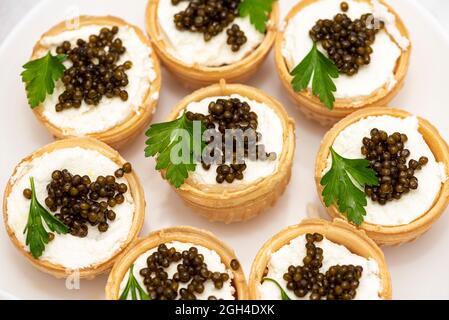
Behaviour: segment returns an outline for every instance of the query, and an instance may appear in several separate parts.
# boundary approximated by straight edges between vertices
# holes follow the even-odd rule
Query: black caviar
[[[122,101],[127,101],[129,97],[128,92],[124,89],[129,83],[128,77],[126,71],[132,68],[132,61],[127,61],[119,66],[118,62],[122,55],[127,51],[121,39],[117,37],[119,29],[115,26],[110,29],[103,27],[98,35],[90,35],[87,41],[82,39],[78,39],[74,48],[69,41],[65,41],[55,50],[59,54],[63,54],[67,55],[68,59],[73,65],[64,72],[62,80],[66,90],[59,96],[59,101],[55,107],[57,112],[73,108],[80,108],[83,101],[89,105],[98,105],[104,96],[108,98],[119,97]]]
[[[352,76],[356,74],[362,66],[370,64],[373,51],[372,45],[375,42],[376,34],[385,27],[384,21],[376,21],[374,16],[370,13],[362,15],[359,19],[353,20],[343,13],[339,13],[332,19],[320,19],[310,31],[310,37],[316,42],[320,43],[327,53],[329,57],[335,64],[342,73]],[[340,4],[342,11],[346,12],[349,8],[348,3],[344,2]]]
[[[405,144],[408,140],[407,135],[396,132],[389,136],[385,131],[375,128],[370,131],[370,137],[365,137],[362,142],[363,144],[361,151],[365,158],[370,161],[371,168],[376,171],[379,181],[379,187],[365,187],[365,192],[373,201],[383,205],[390,201],[401,199],[403,195],[407,194],[412,190],[416,190],[419,186],[418,179],[414,174],[429,162],[427,157],[421,157],[418,161],[413,159],[408,160],[411,154],[410,150],[405,148]]]
[[[227,30],[228,39],[227,40],[227,44],[231,46],[231,50],[235,52],[239,51],[242,45],[246,43],[247,39],[243,31],[241,31],[239,26],[237,24],[233,24],[232,27]]]
[[[239,6],[242,0],[188,0],[190,5],[184,10],[174,15],[174,22],[178,30],[202,33],[205,41],[209,41],[222,32],[239,16]],[[231,47],[232,51],[237,52],[243,44],[247,43],[247,39],[243,31],[241,31],[238,25],[234,24],[232,27],[227,29],[228,38],[227,42]],[[173,5],[178,5],[182,0],[171,0]]]
[[[350,300],[354,299],[356,295],[356,291],[359,286],[359,281],[362,275],[363,269],[361,266],[352,266],[354,265],[342,266],[339,265],[330,267],[328,271],[324,274],[320,272],[323,260],[323,249],[316,246],[315,242],[320,242],[325,238],[320,234],[306,234],[306,245],[307,253],[303,260],[303,265],[299,266],[290,266],[287,273],[282,276],[287,283],[287,289],[293,291],[296,296],[300,298],[304,298],[309,294],[309,300],[319,300],[323,299],[332,300]]]
[[[109,175],[105,177],[100,175],[94,182],[87,176],[74,175],[65,169],[61,170],[55,170],[51,176],[51,181],[46,188],[48,197],[45,200],[45,204],[54,215],[57,218],[69,227],[71,235],[83,238],[88,235],[88,224],[97,227],[99,231],[103,233],[108,231],[110,222],[116,220],[116,214],[112,209],[125,201],[125,195],[128,191],[128,186],[124,183],[119,183],[116,178],[121,178],[116,175],[120,170],[124,171],[131,172],[131,166],[128,162],[122,168],[117,170],[115,176]],[[30,194],[31,190],[25,188],[24,195],[27,199]]]
[[[192,247],[187,251],[179,252],[174,248],[168,248],[165,244],[161,244],[156,251],[147,258],[147,267],[140,270],[140,275],[144,278],[143,282],[152,300],[173,300],[177,299],[186,300],[197,300],[197,294],[201,294],[205,291],[205,282],[212,282],[217,290],[222,289],[225,282],[229,281],[230,277],[228,273],[213,272],[209,270],[207,265],[204,261],[204,256],[198,252],[197,247]],[[166,271],[172,264],[176,264],[177,271],[171,279]],[[217,300],[216,296],[210,296],[207,300]]]
[[[216,179],[217,183],[221,184],[225,182],[232,183],[236,180],[243,180],[244,176],[244,172],[247,168],[246,162],[241,163],[238,154],[242,148],[244,157],[252,160],[273,161],[277,159],[277,154],[273,152],[268,153],[265,149],[265,145],[258,143],[262,138],[261,133],[257,132],[258,124],[258,117],[256,113],[251,111],[251,108],[247,102],[243,102],[236,98],[220,99],[214,102],[211,102],[208,107],[209,115],[189,112],[186,113],[187,119],[191,121],[201,121],[208,130],[218,130],[222,138],[222,146],[221,150],[207,147],[206,152],[213,157],[218,155],[221,159],[222,164],[218,166]],[[254,134],[254,140],[247,135],[243,137],[243,145],[239,145],[237,138],[234,134],[236,129],[241,129],[244,134],[247,130],[251,130]],[[212,164],[206,163],[203,158],[202,165],[205,170],[210,170]],[[232,149],[227,147],[226,142],[232,140]],[[213,139],[207,143],[212,145]],[[256,151],[253,155],[251,151]]]

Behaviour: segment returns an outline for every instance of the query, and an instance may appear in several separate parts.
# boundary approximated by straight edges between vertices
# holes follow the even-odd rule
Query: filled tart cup
[[[152,48],[151,42],[139,28],[119,18],[111,16],[79,16],[79,23],[75,26],[65,22],[59,23],[46,32],[36,44],[33,50],[32,59],[36,59],[43,56],[49,51],[55,51],[57,46],[66,40],[72,43],[72,48],[78,38],[88,41],[89,35],[98,33],[101,28],[119,27],[118,37],[123,40],[123,45],[127,50],[117,63],[121,64],[128,60],[133,63],[133,67],[127,71],[129,75],[129,84],[123,88],[130,94],[127,100],[123,101],[118,97],[108,98],[103,96],[98,105],[87,105],[83,100],[80,109],[64,110],[60,112],[55,112],[55,105],[58,101],[58,94],[64,91],[62,80],[58,80],[55,91],[51,96],[47,96],[46,101],[33,110],[37,118],[50,132],[57,139],[90,136],[116,148],[122,147],[139,135],[150,122],[156,110],[161,84],[161,72],[158,58]]]
[[[232,293],[231,297],[236,300],[248,300],[248,288],[244,273],[241,267],[237,262],[238,269],[234,264],[238,261],[234,251],[220,240],[213,234],[207,231],[191,227],[179,226],[160,230],[152,233],[147,237],[139,239],[130,250],[117,261],[112,270],[109,276],[105,291],[107,300],[117,300],[121,297],[125,280],[129,273],[131,266],[138,265],[138,260],[144,258],[146,262],[152,251],[157,251],[160,245],[166,245],[168,249],[173,247],[182,246],[184,250],[189,250],[189,247],[197,247],[199,253],[204,254],[204,263],[208,262],[207,251],[212,252],[215,257],[224,268],[221,272],[226,272],[230,275],[229,282],[227,289],[232,288]],[[141,277],[138,270],[134,270],[134,274],[139,280]],[[212,290],[206,286],[205,291]],[[169,274],[169,277],[173,276]],[[214,270],[209,271],[214,272]]]
[[[414,126],[414,130],[428,151],[429,164],[420,171],[419,183],[425,185],[417,190],[412,190],[401,199],[386,203],[383,207],[372,203],[368,197],[368,215],[360,226],[368,235],[380,245],[393,246],[411,242],[427,232],[443,213],[449,204],[449,162],[449,149],[447,144],[433,125],[424,119],[412,116],[409,112],[398,109],[387,109],[379,107],[373,107],[356,112],[337,123],[323,138],[316,162],[315,176],[317,191],[323,204],[323,188],[320,184],[324,171],[328,165],[328,160],[331,148],[344,131],[356,126],[364,121],[379,120],[379,130],[386,130],[381,127],[392,121],[406,121]],[[331,216],[346,219],[339,211],[337,207],[333,205],[326,209]],[[415,142],[417,138],[411,137],[405,145],[413,154]],[[376,219],[381,219],[380,210],[389,210],[387,215],[383,216],[378,224]],[[433,173],[432,183],[427,183],[431,168]],[[423,198],[412,198],[421,195],[420,190],[427,196]],[[404,204],[406,200],[407,208],[398,206],[399,202]],[[406,212],[414,215],[405,217]],[[400,131],[402,127],[397,127],[395,131]],[[395,219],[395,215],[401,220],[388,220]],[[378,211],[369,212],[373,208]],[[423,171],[428,169],[425,176]]]
[[[186,110],[192,111],[197,107],[201,107],[205,103],[206,110],[209,102],[221,97],[232,97],[246,101],[255,108],[259,104],[259,113],[260,121],[271,127],[272,132],[261,132],[263,137],[262,143],[270,142],[272,148],[278,148],[277,156],[269,170],[265,172],[266,167],[253,167],[254,172],[249,180],[236,181],[232,184],[218,184],[215,180],[215,176],[204,178],[207,173],[215,174],[214,166],[206,172],[198,165],[195,173],[190,175],[181,187],[175,190],[188,206],[209,220],[227,223],[245,221],[255,217],[264,210],[274,205],[285,190],[290,180],[292,167],[292,163],[295,150],[295,126],[293,121],[279,102],[258,89],[238,84],[227,84],[222,80],[221,83],[201,89],[184,98],[173,110],[168,119],[169,121],[177,119]],[[257,166],[257,161],[248,164],[249,171],[252,165]],[[165,172],[161,172],[164,177]],[[277,140],[273,140],[275,136]]]
[[[273,254],[277,253],[285,247],[307,234],[313,234],[317,233],[322,235],[324,239],[333,245],[342,246],[345,252],[359,256],[358,258],[369,259],[370,263],[376,265],[375,276],[377,279],[377,288],[379,291],[372,296],[365,296],[362,298],[371,299],[381,299],[388,300],[392,299],[392,286],[389,271],[383,253],[373,240],[368,237],[363,230],[359,230],[340,219],[336,219],[332,222],[319,219],[308,219],[302,221],[300,224],[290,227],[280,232],[267,241],[259,251],[253,263],[249,283],[249,293],[250,299],[256,300],[265,299],[262,286],[269,270]],[[294,297],[293,291],[285,289],[285,291],[290,297]],[[298,264],[302,263],[302,258],[296,263]],[[323,256],[326,257],[326,250],[324,250]],[[360,280],[361,286],[363,280]],[[276,291],[278,288],[273,287]]]
[[[30,204],[22,193],[24,187],[29,188],[29,179],[32,175],[35,180],[37,201],[52,215],[44,199],[46,195],[41,193],[46,190],[45,184],[51,180],[52,171],[61,169],[56,165],[64,162],[68,166],[90,168],[86,175],[93,175],[95,171],[99,171],[114,168],[121,168],[126,162],[119,153],[100,141],[88,138],[72,138],[58,141],[43,147],[24,159],[16,168],[5,189],[3,204],[3,218],[7,232],[13,244],[28,260],[34,267],[57,278],[65,278],[76,272],[81,278],[92,279],[110,269],[114,263],[121,255],[136,239],[143,225],[145,212],[145,201],[143,189],[139,179],[135,173],[129,172],[119,181],[127,185],[127,192],[124,203],[115,206],[114,221],[110,221],[109,230],[103,234],[99,233],[95,227],[89,227],[89,233],[83,237],[72,236],[70,232],[66,234],[59,234],[53,233],[53,239],[47,244],[42,256],[35,259],[25,241],[24,228],[27,223]],[[44,184],[42,180],[44,176],[51,176]]]
[[[236,61],[226,61],[214,60],[213,66],[205,61],[194,61],[202,55],[199,45],[196,49],[188,48],[185,51],[194,50],[198,50],[192,56],[191,61],[187,61],[178,55],[174,53],[173,42],[168,37],[180,32],[175,27],[172,15],[165,17],[162,22],[159,13],[161,11],[170,10],[171,1],[150,0],[146,10],[146,29],[153,43],[154,48],[162,62],[185,86],[193,88],[198,88],[216,83],[223,78],[228,82],[238,83],[246,81],[258,70],[270,51],[275,39],[277,26],[279,18],[279,6],[277,2],[273,2],[273,7],[267,27],[267,30],[260,42],[251,44],[249,42],[245,45],[247,48],[244,55]],[[247,36],[256,35],[260,38],[261,34],[249,23],[249,18],[239,18],[246,20],[234,23],[245,24],[252,33]],[[223,57],[223,55],[232,55],[231,51],[224,43],[216,46],[215,50]],[[162,23],[168,28],[168,23],[174,24],[168,32],[162,27]],[[202,38],[195,38],[191,44],[195,45],[197,40],[207,44]],[[188,5],[181,2],[180,5]],[[190,32],[184,31],[186,35]],[[179,34],[180,38],[184,35]],[[219,55],[216,59],[220,59]]]
[[[364,108],[375,106],[386,106],[398,94],[404,83],[408,69],[412,49],[408,31],[400,17],[386,1],[371,0],[349,1],[349,12],[340,12],[351,15],[351,6],[367,4],[371,5],[375,17],[379,14],[387,15],[386,30],[381,30],[382,42],[391,41],[395,54],[399,54],[396,60],[391,62],[392,72],[383,74],[379,77],[383,79],[383,84],[376,82],[376,86],[370,84],[370,91],[361,87],[367,85],[367,79],[370,79],[369,74],[376,76],[382,71],[387,71],[388,66],[381,66],[383,60],[391,56],[393,60],[396,55],[389,53],[382,54],[382,47],[375,48],[370,65],[361,67],[359,73],[350,77],[341,74],[336,81],[337,91],[335,95],[336,100],[333,105],[333,109],[328,108],[313,94],[310,88],[299,92],[295,91],[292,86],[293,77],[290,73],[299,61],[292,61],[298,50],[288,49],[286,43],[292,39],[293,26],[289,30],[289,24],[304,11],[305,19],[315,19],[308,9],[316,5],[324,5],[333,6],[334,10],[326,16],[323,10],[318,11],[321,19],[332,19],[339,11],[341,0],[301,0],[293,7],[284,20],[284,29],[277,34],[275,45],[275,59],[276,67],[282,83],[291,98],[306,117],[314,120],[325,126],[330,126],[351,113]],[[302,41],[302,47],[307,45]],[[313,24],[306,26],[312,28]],[[372,64],[375,59],[376,65]],[[296,19],[301,23],[301,19]]]

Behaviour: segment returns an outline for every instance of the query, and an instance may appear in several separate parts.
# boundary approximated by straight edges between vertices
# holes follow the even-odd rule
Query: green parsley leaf
[[[63,63],[68,57],[65,55],[58,55],[54,56],[49,52],[46,56],[29,62],[23,66],[24,70],[21,75],[22,77],[22,81],[26,84],[26,88],[29,105],[33,108],[37,107],[41,103],[45,101],[47,94],[53,94],[55,86],[55,82],[62,77],[66,69]]]
[[[285,291],[277,281],[271,278],[264,278],[262,282],[268,281],[274,283],[279,289],[281,293],[281,296],[282,300],[286,301],[291,300],[291,299]]]
[[[26,245],[28,245],[31,253],[35,259],[40,257],[45,249],[45,245],[49,243],[49,236],[42,222],[42,218],[50,231],[60,234],[66,234],[69,232],[69,228],[45,209],[38,201],[36,196],[35,189],[34,179],[32,176],[30,179],[32,194],[32,196],[27,224],[24,231],[24,235],[26,232]]]
[[[267,25],[268,19],[269,21],[269,16],[272,10],[274,0],[242,0],[239,7],[239,13],[241,17],[249,16],[251,22],[259,32],[264,33],[266,32]]]
[[[133,273],[134,267],[134,263],[130,268],[128,281],[123,292],[122,293],[119,298],[119,300],[127,300],[130,292],[131,292],[131,296],[132,300],[151,300],[151,298],[139,284]],[[140,299],[136,298],[138,294]]]
[[[321,102],[323,102],[328,109],[332,110],[335,100],[334,93],[337,89],[333,80],[333,78],[339,78],[339,71],[335,64],[322,53],[318,49],[315,42],[309,53],[294,69],[291,73],[293,77],[292,84],[293,89],[297,92],[307,89],[313,75],[312,86],[312,91],[315,96],[319,97]]]
[[[346,215],[349,221],[357,225],[361,225],[366,214],[365,207],[367,204],[366,196],[363,190],[365,186],[378,186],[379,182],[375,171],[371,168],[368,160],[362,159],[346,159],[342,157],[331,147],[332,163],[332,168],[321,180],[321,185],[325,187],[322,194],[327,208],[336,203],[340,212]]]
[[[155,124],[145,133],[148,138],[146,142],[145,157],[156,157],[156,170],[166,170],[166,178],[175,188],[179,188],[189,176],[189,172],[195,171],[198,157],[200,157],[206,145],[204,141],[201,141],[201,147],[200,154],[194,150],[194,141],[193,122],[187,119],[185,112],[179,119],[170,122]],[[189,150],[189,161],[181,161],[181,163],[172,163],[172,152],[178,152],[181,150]],[[180,134],[183,130],[189,134],[188,139]],[[204,124],[201,124],[201,138],[205,129]]]

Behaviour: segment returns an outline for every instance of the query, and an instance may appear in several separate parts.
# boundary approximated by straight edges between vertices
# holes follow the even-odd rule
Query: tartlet
[[[291,84],[293,77],[289,74],[295,66],[289,65],[283,53],[283,49],[285,38],[285,30],[290,20],[305,8],[322,0],[301,0],[293,7],[284,20],[284,27],[282,31],[278,32],[275,44],[275,59],[276,67],[282,83],[291,98],[306,117],[314,120],[325,126],[331,125],[353,112],[363,108],[375,106],[386,106],[395,97],[402,87],[404,83],[408,69],[412,49],[410,41],[407,48],[405,49],[398,45],[401,53],[396,63],[394,74],[394,81],[390,84],[386,84],[369,95],[349,98],[337,98],[331,111],[317,97],[313,95],[310,89],[299,92],[295,92]],[[391,6],[384,1],[375,1],[389,9],[388,12],[394,15],[397,29],[400,37],[409,41],[410,37],[407,29],[400,17]],[[362,0],[361,2],[371,3],[374,1],[368,0]],[[325,16],[321,19],[331,19],[333,16]],[[392,35],[388,33],[393,42],[397,44]],[[352,77],[357,78],[357,74]],[[342,2],[336,0],[337,3]]]
[[[75,148],[81,148],[89,151],[93,151],[97,152],[117,165],[117,167],[124,165],[127,162],[122,158],[118,152],[100,141],[88,138],[74,138],[70,139],[60,140],[41,148],[21,161],[21,162],[16,168],[5,189],[3,201],[3,217],[7,233],[15,247],[28,259],[31,264],[41,271],[52,275],[58,278],[64,278],[70,276],[73,270],[60,264],[56,264],[46,260],[33,258],[33,257],[23,242],[19,240],[9,222],[8,201],[16,182],[29,172],[32,161],[52,152]],[[145,201],[143,189],[139,179],[135,173],[130,173],[125,176],[129,191],[133,200],[134,210],[130,227],[126,238],[115,252],[105,260],[76,270],[81,278],[92,279],[98,275],[108,271],[125,250],[128,247],[135,241],[143,225],[145,213]]]
[[[158,12],[159,0],[150,0],[146,10],[146,29],[152,41],[154,48],[162,62],[174,75],[180,79],[185,86],[193,88],[197,88],[216,83],[222,79],[233,83],[243,82],[258,70],[270,51],[275,39],[279,17],[279,6],[277,2],[273,2],[273,7],[265,36],[261,44],[249,54],[241,60],[231,64],[219,66],[209,67],[196,64],[191,65],[182,61],[170,53],[168,49],[170,45],[166,40],[159,23]]]
[[[79,26],[74,27],[64,22],[59,23],[43,34],[41,38],[36,44],[33,50],[32,59],[40,57],[45,50],[48,50],[41,42],[45,37],[56,36],[64,32],[81,29],[89,26],[126,27],[135,32],[139,39],[151,52],[150,58],[152,63],[152,67],[155,77],[146,91],[137,110],[132,110],[129,115],[119,123],[105,130],[89,133],[81,133],[75,132],[74,128],[68,129],[54,124],[45,116],[42,104],[33,110],[38,119],[50,132],[57,139],[69,138],[81,136],[85,136],[97,139],[106,143],[116,148],[120,148],[140,134],[150,122],[156,110],[161,84],[161,72],[158,58],[153,49],[150,41],[142,31],[138,27],[134,26],[119,18],[111,16],[79,16]]]
[[[441,188],[430,209],[419,217],[410,223],[402,225],[386,226],[364,222],[360,227],[375,241],[380,245],[398,245],[413,241],[428,231],[443,213],[449,204],[449,180],[442,181]],[[413,115],[405,111],[397,109],[389,109],[378,107],[365,109],[354,113],[337,123],[326,135],[323,139],[321,144],[320,151],[317,156],[315,172],[315,179],[317,191],[324,205],[322,194],[323,188],[320,184],[321,179],[328,162],[329,151],[335,140],[344,129],[357,122],[368,117],[385,116],[389,116],[404,119]],[[419,127],[419,132],[423,137],[438,163],[444,164],[444,172],[446,177],[449,176],[449,149],[447,144],[443,139],[437,129],[427,121],[418,117]],[[328,213],[333,217],[345,218],[334,205],[327,208]]]
[[[288,244],[293,240],[308,233],[319,233],[332,242],[343,246],[353,253],[365,258],[370,258],[376,261],[379,267],[379,276],[381,280],[382,290],[379,294],[379,297],[386,300],[392,299],[392,286],[389,271],[383,253],[373,240],[372,240],[362,231],[348,224],[340,219],[336,219],[332,222],[319,219],[308,219],[302,221],[300,224],[290,227],[280,232],[265,243],[256,256],[252,266],[249,282],[249,293],[250,299],[257,300],[261,298],[258,289],[262,281],[272,254]]]
[[[184,98],[173,110],[169,116],[168,121],[177,119],[191,102],[198,102],[210,97],[237,95],[263,104],[272,110],[279,117],[283,130],[282,138],[283,142],[282,151],[277,156],[278,165],[274,173],[252,182],[235,186],[225,186],[217,184],[202,184],[189,177],[180,188],[174,189],[187,205],[209,220],[230,223],[249,220],[274,204],[284,192],[290,180],[294,153],[296,144],[295,139],[295,127],[294,122],[280,103],[260,90],[247,86],[236,84],[227,84],[223,80],[221,83],[201,89]]]
[[[120,287],[124,278],[136,260],[143,254],[152,249],[156,249],[159,245],[173,242],[177,242],[196,245],[209,249],[217,253],[220,257],[222,263],[226,266],[227,270],[233,273],[232,285],[235,290],[234,297],[238,300],[248,300],[248,290],[245,276],[241,267],[236,270],[232,269],[231,262],[238,260],[233,250],[221,241],[213,234],[207,231],[191,227],[180,226],[182,227],[174,227],[154,232],[147,237],[139,239],[127,252],[121,259],[116,262],[109,276],[105,291],[107,300],[118,300],[120,295]]]

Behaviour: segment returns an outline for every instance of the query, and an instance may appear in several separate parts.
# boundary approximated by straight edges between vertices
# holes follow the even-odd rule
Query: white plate
[[[143,135],[120,152],[133,163],[144,184],[147,202],[147,214],[143,234],[165,227],[177,225],[189,225],[207,229],[215,233],[235,249],[248,275],[253,258],[264,242],[280,230],[305,218],[307,204],[319,205],[313,180],[314,162],[320,141],[326,130],[304,118],[290,102],[278,79],[271,56],[249,83],[264,90],[281,101],[297,124],[297,151],[294,166],[294,176],[285,194],[273,209],[256,219],[246,223],[230,225],[208,223],[185,206],[154,169],[154,161],[145,159],[143,150],[145,139]],[[19,75],[23,64],[28,60],[30,52],[35,42],[44,31],[77,10],[82,14],[117,15],[144,28],[145,0],[124,1],[120,0],[71,0],[69,9],[66,1],[46,0],[38,4],[15,29],[0,49],[1,72],[0,83],[0,100],[2,104],[0,151],[1,157],[0,187],[4,187],[15,165],[34,150],[52,141],[51,137],[35,118],[27,105],[24,90]],[[445,33],[428,12],[412,0],[389,0],[404,20],[410,30],[413,44],[413,55],[406,85],[391,105],[404,108],[428,119],[440,129],[445,137],[449,137],[448,97],[447,78],[449,67],[447,60],[449,53],[449,41]],[[445,215],[437,223],[432,230],[416,242],[400,247],[385,249],[393,281],[394,299],[449,299],[449,254],[447,248],[449,241],[449,215]],[[63,280],[57,280],[34,269],[11,244],[1,223],[0,238],[0,249],[1,259],[0,288],[8,291],[21,298],[42,299],[102,299],[107,276],[100,277],[93,281],[82,281],[80,290],[67,290]],[[177,83],[170,74],[164,72],[163,89],[155,121],[161,122],[177,102],[189,92]],[[281,0],[282,11],[284,15],[296,0]]]

